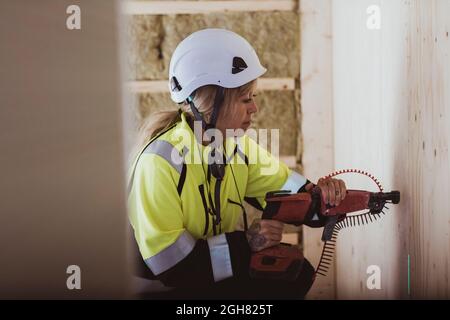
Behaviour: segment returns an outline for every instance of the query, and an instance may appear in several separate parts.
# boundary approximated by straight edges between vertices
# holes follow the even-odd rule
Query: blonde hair
[[[138,152],[155,136],[181,120],[180,111],[160,111],[151,114],[145,118],[138,130],[136,145],[133,154]],[[209,122],[212,112],[216,90],[216,86],[208,85],[197,89],[193,100],[195,105],[204,118],[206,122]],[[224,112],[232,114],[234,111],[234,107],[239,97],[248,93],[255,89],[257,81],[256,79],[237,88],[224,88],[224,100],[219,112],[219,118],[224,116]],[[188,103],[184,103],[181,107],[181,111],[185,112],[188,119],[193,119],[194,117]]]

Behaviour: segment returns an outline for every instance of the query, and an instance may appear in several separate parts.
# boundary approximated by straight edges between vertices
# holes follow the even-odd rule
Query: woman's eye
[[[255,93],[253,96],[252,94],[252,98],[246,99],[245,98],[244,103],[249,103],[253,101],[253,98],[257,96]]]

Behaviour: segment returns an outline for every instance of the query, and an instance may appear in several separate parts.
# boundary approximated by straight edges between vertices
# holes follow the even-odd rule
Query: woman
[[[292,171],[243,133],[251,124],[252,115],[258,111],[253,99],[258,78],[265,73],[254,50],[246,40],[233,32],[222,29],[205,29],[191,34],[177,46],[170,63],[170,89],[172,100],[182,106],[178,112],[161,112],[153,117],[142,127],[140,141],[141,150],[133,166],[129,186],[129,201],[130,219],[141,256],[145,263],[148,277],[161,280],[166,286],[177,288],[178,297],[223,298],[302,298],[311,285],[312,266],[307,262],[305,276],[290,284],[280,281],[258,280],[249,278],[249,264],[251,253],[279,244],[282,236],[283,223],[272,220],[256,220],[248,229],[243,205],[243,200],[260,209],[265,207],[264,197],[267,192],[276,190],[307,191],[314,185],[300,174]],[[329,179],[318,183],[328,204],[338,204],[345,196],[345,185],[341,180]],[[245,231],[236,231],[236,224],[244,212]],[[269,174],[263,172],[266,167],[278,168]]]

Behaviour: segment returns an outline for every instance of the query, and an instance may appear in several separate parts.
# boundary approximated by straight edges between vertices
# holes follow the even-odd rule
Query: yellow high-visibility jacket
[[[134,231],[134,235],[143,259],[153,275],[170,286],[180,286],[184,283],[196,284],[200,276],[205,283],[213,283],[247,271],[250,251],[244,232],[234,230],[242,213],[242,203],[244,199],[253,205],[262,209],[265,205],[264,198],[267,192],[277,190],[290,190],[297,193],[309,181],[298,173],[294,172],[246,135],[238,138],[229,138],[226,142],[225,156],[227,163],[220,191],[220,203],[221,223],[216,225],[214,194],[216,179],[208,173],[207,157],[211,147],[198,144],[183,112],[180,121],[161,134],[145,147],[131,168],[128,204],[130,221]]]

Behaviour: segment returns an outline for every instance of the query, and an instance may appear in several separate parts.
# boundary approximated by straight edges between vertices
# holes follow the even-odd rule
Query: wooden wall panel
[[[450,175],[449,171],[450,163],[448,147],[450,139],[450,15],[450,2],[445,0],[435,0],[433,1],[416,1],[412,3],[409,15],[411,24],[409,30],[407,53],[409,57],[407,75],[409,87],[407,108],[402,109],[408,113],[408,153],[402,157],[408,158],[408,184],[407,188],[411,220],[409,238],[411,257],[411,295],[415,298],[450,298],[450,285],[449,281],[450,265],[450,210],[449,193]]]
[[[391,207],[389,214],[381,221],[370,225],[341,232],[338,244],[336,274],[337,298],[397,299],[402,298],[449,298],[449,234],[450,210],[448,197],[449,183],[449,162],[448,145],[450,133],[449,108],[450,69],[449,64],[450,42],[448,36],[450,25],[450,2],[445,0],[385,1],[338,0],[333,2],[333,48],[335,139],[335,168],[356,167],[369,171],[379,178],[387,190],[397,189],[403,193],[400,205]],[[376,4],[381,10],[381,30],[371,30],[366,27],[368,6]],[[366,272],[369,265],[378,265],[381,271],[381,289],[369,290],[366,285],[368,276]],[[345,180],[350,187],[373,188],[373,184],[350,177]],[[410,289],[408,282],[408,255],[411,262]]]
[[[300,22],[301,50],[301,130],[303,141],[302,165],[304,169],[303,174],[309,179],[314,182],[334,169],[333,139],[332,78],[332,73],[331,0],[301,0],[299,8],[301,13]],[[318,265],[322,248],[321,234],[323,229],[315,229],[303,227],[303,238],[304,254],[314,266]],[[333,266],[326,277],[318,277],[307,298],[312,299],[331,299],[335,298],[334,271]]]

